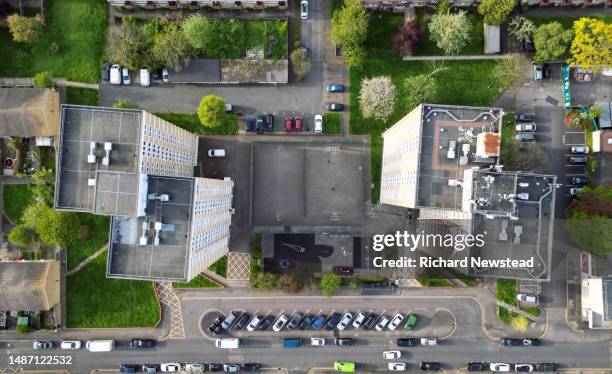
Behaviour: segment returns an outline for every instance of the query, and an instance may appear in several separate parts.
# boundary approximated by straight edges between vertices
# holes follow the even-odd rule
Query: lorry
[[[296,348],[301,346],[302,344],[302,339],[300,338],[284,338],[283,341],[283,348]]]
[[[240,339],[238,338],[225,338],[221,339],[216,339],[215,344],[216,348],[227,349],[234,349],[239,348],[240,343]]]

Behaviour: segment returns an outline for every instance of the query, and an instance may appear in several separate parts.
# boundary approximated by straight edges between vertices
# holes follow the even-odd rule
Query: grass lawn
[[[96,106],[98,105],[99,97],[98,91],[94,89],[67,86],[66,89],[66,103],[69,104],[79,105]]]
[[[40,39],[32,44],[15,44],[7,28],[0,28],[0,70],[5,77],[28,77],[42,71],[50,71],[54,77],[63,77],[70,81],[95,82],[99,80],[100,74],[100,64],[105,42],[105,37],[107,21],[107,2],[103,0],[55,0],[46,2],[46,24]],[[55,42],[59,47],[59,53],[53,53],[50,47]]]
[[[231,125],[224,127],[206,127],[202,125],[196,113],[174,113],[166,112],[164,113],[154,113],[155,115],[176,125],[186,130],[196,134],[221,135],[233,135],[237,133],[237,115],[231,115],[233,119]]]
[[[227,256],[223,256],[223,257],[209,267],[209,270],[223,277],[227,277]]]
[[[67,250],[68,269],[71,270],[87,257],[91,255],[103,246],[108,243],[109,237],[109,232],[110,218],[105,216],[96,215],[85,213],[79,213],[81,224],[83,228],[82,233],[82,237],[76,242],[68,247]]]
[[[294,36],[292,47],[297,49],[296,45],[298,42],[301,46],[301,0],[294,0],[294,21],[292,22],[293,28],[293,38]]]
[[[5,184],[3,193],[4,205],[4,214],[12,223],[20,223],[23,213],[26,208],[34,203],[34,185],[24,184],[19,184],[15,185]]]
[[[188,283],[181,283],[177,282],[172,284],[174,288],[216,288],[221,287],[217,283],[211,280],[205,276],[200,274]]]
[[[501,301],[513,306],[515,306],[518,304],[516,298],[517,291],[517,287],[516,280],[506,279],[497,279],[496,298]]]
[[[420,284],[425,287],[453,287],[452,283],[446,279],[442,278],[434,271],[428,268],[427,270],[420,274],[417,279]]]
[[[559,17],[527,17],[537,26],[544,24],[554,22],[556,21],[561,23],[565,29],[569,29],[573,27],[573,22],[577,20],[582,17],[561,16]],[[612,23],[612,16],[589,16],[589,18],[593,18],[597,19],[602,20],[607,23]]]
[[[509,112],[504,114],[502,121],[502,129],[501,148],[504,148],[505,145],[513,142],[516,134],[516,126],[515,128],[516,123],[514,118],[515,114],[514,112]]]
[[[42,167],[49,170],[55,171],[55,151],[53,147],[38,147],[39,152],[39,156],[41,160]]]
[[[67,279],[67,308],[68,328],[112,328],[135,327],[153,327],[158,323],[160,316],[160,309],[154,293],[152,282],[146,281],[123,280],[106,278],[106,267],[107,253],[105,252],[79,271]]]
[[[342,113],[332,112],[328,112],[323,114],[324,134],[341,134],[342,128]]]
[[[263,47],[266,58],[276,59],[275,60],[287,58],[287,22],[283,20],[254,20],[250,21],[245,21],[246,47],[247,50],[255,47]],[[269,38],[272,36],[276,37],[277,43],[272,48],[272,57],[267,57],[268,44]],[[239,57],[244,59],[244,55]]]
[[[476,54],[480,55],[484,53],[484,34],[483,17],[475,10],[467,13],[467,15],[471,25],[471,30],[470,32],[471,38],[469,43],[461,53],[467,55]],[[423,31],[422,42],[415,54],[418,55],[446,55],[442,50],[438,48],[434,42],[430,41],[430,34],[428,29],[428,25],[430,18],[426,18],[426,9],[420,8],[415,10],[417,24],[420,26]],[[403,14],[394,14],[395,17],[400,16],[399,24],[397,27],[403,22]]]

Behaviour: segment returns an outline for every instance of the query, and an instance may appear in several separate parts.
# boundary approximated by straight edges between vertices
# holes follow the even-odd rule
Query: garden
[[[497,279],[496,298],[505,303],[515,307],[519,307],[516,297],[517,293],[517,284],[516,280],[508,279]],[[503,323],[512,324],[515,329],[520,330],[525,330],[529,321],[528,319],[501,306],[497,306],[498,317]],[[540,307],[534,307],[520,306],[521,310],[536,317],[540,315]]]

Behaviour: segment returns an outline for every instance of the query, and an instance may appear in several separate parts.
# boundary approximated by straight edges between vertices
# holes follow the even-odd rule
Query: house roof
[[[0,136],[17,136],[21,137],[44,136],[54,136],[58,134],[59,130],[60,96],[58,92],[50,89],[40,88],[10,87],[12,88],[0,88]]]
[[[38,311],[45,311],[60,303],[60,265],[59,261],[8,261],[6,262],[0,262],[0,310],[11,311],[25,311],[29,310]]]

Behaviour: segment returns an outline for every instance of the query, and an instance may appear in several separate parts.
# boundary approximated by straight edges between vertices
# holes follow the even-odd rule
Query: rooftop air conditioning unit
[[[110,152],[112,149],[112,143],[108,142],[105,142],[104,145],[105,155],[103,159],[103,165],[108,166],[110,163]]]
[[[96,163],[96,157],[95,153],[96,147],[96,143],[94,142],[90,142],[90,152],[87,159],[88,163],[92,164]]]

